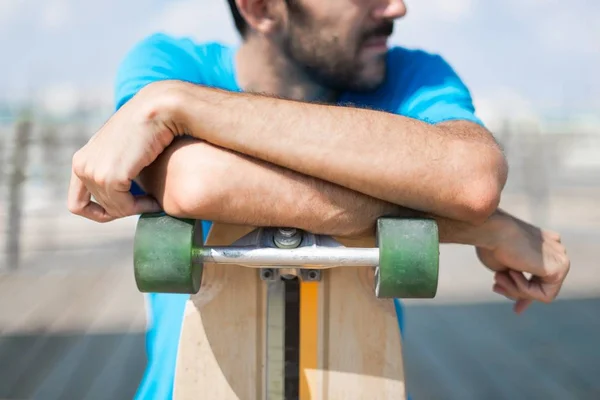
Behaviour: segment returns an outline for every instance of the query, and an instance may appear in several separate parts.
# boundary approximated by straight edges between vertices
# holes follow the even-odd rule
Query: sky
[[[479,113],[484,119],[502,115],[524,118],[541,115],[562,118],[575,114],[600,115],[600,0],[407,0],[408,15],[397,22],[391,43],[441,54],[456,70],[471,90]],[[102,1],[78,0],[0,0],[0,101],[34,98],[52,112],[65,112],[76,106],[81,99],[94,99],[110,105],[112,100],[112,86],[116,68],[128,49],[147,35],[160,31],[180,36],[190,36],[199,41],[214,40],[235,44],[239,42],[225,0],[106,0]]]

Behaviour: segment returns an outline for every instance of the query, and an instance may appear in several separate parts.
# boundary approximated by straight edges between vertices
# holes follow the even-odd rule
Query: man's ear
[[[268,35],[277,29],[282,24],[284,8],[283,9],[284,2],[281,0],[235,0],[240,13],[250,27],[254,30],[262,34]]]

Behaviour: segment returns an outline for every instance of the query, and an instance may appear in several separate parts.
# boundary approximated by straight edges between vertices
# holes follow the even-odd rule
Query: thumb
[[[138,196],[134,197],[133,214],[138,214],[158,212],[162,211],[162,208],[155,198],[151,196],[147,195]]]

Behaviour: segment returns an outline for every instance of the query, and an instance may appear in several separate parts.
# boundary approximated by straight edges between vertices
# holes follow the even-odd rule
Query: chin
[[[386,76],[386,69],[385,64],[382,66],[378,66],[375,68],[369,68],[368,70],[364,70],[362,74],[358,78],[356,81],[357,91],[373,91],[377,89],[384,83]]]

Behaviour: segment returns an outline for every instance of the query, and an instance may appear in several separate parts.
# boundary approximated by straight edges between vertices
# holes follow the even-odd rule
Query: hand
[[[503,213],[495,228],[498,233],[498,239],[492,247],[486,248],[477,247],[477,254],[482,263],[495,272],[495,283],[492,288],[495,292],[515,301],[514,311],[521,314],[535,300],[546,303],[553,301],[557,297],[570,268],[570,262],[560,238],[559,234],[538,228]],[[526,278],[525,273],[531,274],[530,279]]]
[[[170,82],[157,82],[145,87],[108,120],[106,124],[94,135],[86,145],[74,154],[72,162],[72,172],[68,196],[68,208],[73,213],[98,222],[107,222],[119,218],[147,212],[159,211],[160,207],[156,200],[148,196],[135,197],[129,192],[132,182],[145,167],[152,163],[182,129],[182,125],[176,117],[176,97],[173,90],[174,84]],[[96,202],[92,201],[93,196]]]

